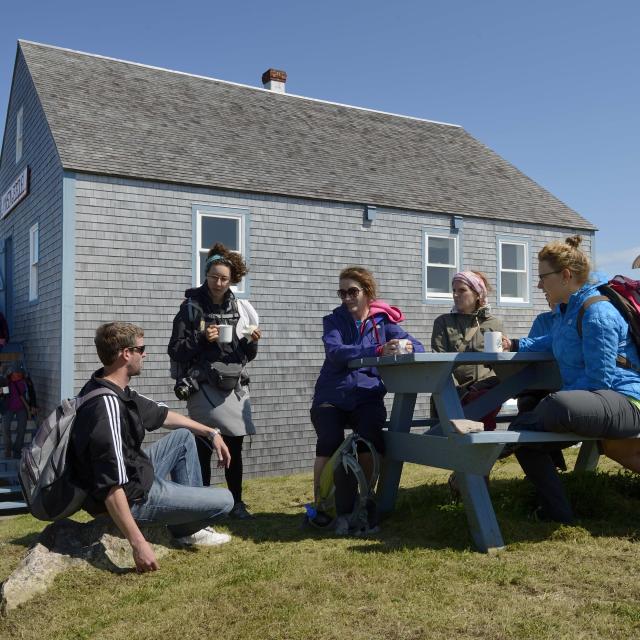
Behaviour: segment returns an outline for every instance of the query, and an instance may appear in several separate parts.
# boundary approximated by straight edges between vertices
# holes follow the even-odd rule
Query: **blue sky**
[[[625,273],[640,279],[640,270],[630,270],[632,259],[640,253],[640,2],[629,0],[602,2],[579,0],[525,2],[516,0],[399,0],[247,1],[224,2],[197,0],[140,2],[116,0],[102,3],[72,0],[32,0],[22,3],[4,3],[0,11],[0,123],[4,124],[17,38],[21,38],[261,87],[260,75],[268,66],[287,70],[290,93],[462,125],[465,129],[599,227],[597,238],[598,267],[612,273]]]

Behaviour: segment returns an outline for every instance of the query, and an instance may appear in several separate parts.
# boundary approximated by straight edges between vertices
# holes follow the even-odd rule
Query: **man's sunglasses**
[[[145,353],[145,350],[146,346],[144,345],[140,345],[142,346],[125,347],[131,351],[133,351],[137,352],[141,355]]]

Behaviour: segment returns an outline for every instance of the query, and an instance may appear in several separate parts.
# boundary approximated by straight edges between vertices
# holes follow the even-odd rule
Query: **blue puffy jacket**
[[[591,297],[601,295],[596,288],[604,282],[593,284],[586,284],[571,296],[567,305],[561,305],[560,314],[552,325],[550,334],[535,338],[523,338],[519,340],[519,351],[552,351],[557,361],[563,382],[563,390],[593,390],[610,389],[627,396],[640,399],[640,373],[616,365],[616,356],[623,355],[636,367],[640,367],[638,351],[630,335],[628,324],[612,304],[604,301],[593,304],[585,311],[582,322],[582,339],[577,332],[577,316],[584,302]]]
[[[369,401],[377,401],[387,393],[376,367],[364,367],[357,369],[348,369],[348,362],[353,359],[376,356],[376,348],[393,339],[408,339],[412,342],[415,352],[425,352],[422,344],[382,313],[375,314],[372,319],[367,319],[363,333],[359,330],[351,315],[342,304],[323,319],[323,339],[326,357],[315,386],[313,405],[329,403],[343,410],[352,410],[359,404]]]

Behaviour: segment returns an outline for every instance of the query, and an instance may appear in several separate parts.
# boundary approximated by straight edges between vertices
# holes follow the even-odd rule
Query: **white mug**
[[[502,333],[498,331],[488,331],[484,333],[484,352],[491,353],[502,352]]]
[[[407,345],[410,341],[407,339],[399,339],[398,342],[398,349],[397,353],[400,354],[404,354],[408,353],[407,349]]]
[[[2,394],[6,395],[9,394],[10,390],[8,386],[4,387],[2,387]]]
[[[226,344],[231,343],[232,339],[232,335],[233,329],[232,325],[217,325],[218,330],[219,334],[217,341],[222,344]]]

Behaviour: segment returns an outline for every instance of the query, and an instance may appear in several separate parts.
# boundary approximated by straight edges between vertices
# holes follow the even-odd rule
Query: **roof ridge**
[[[271,90],[235,82],[167,68],[102,55],[23,39],[18,39],[19,44],[23,43],[96,58],[110,61],[123,63],[154,70],[206,80],[267,93],[273,95],[277,95],[324,104],[348,108],[421,122],[462,129],[461,125],[400,114],[364,107],[314,98],[290,93],[275,93]]]

